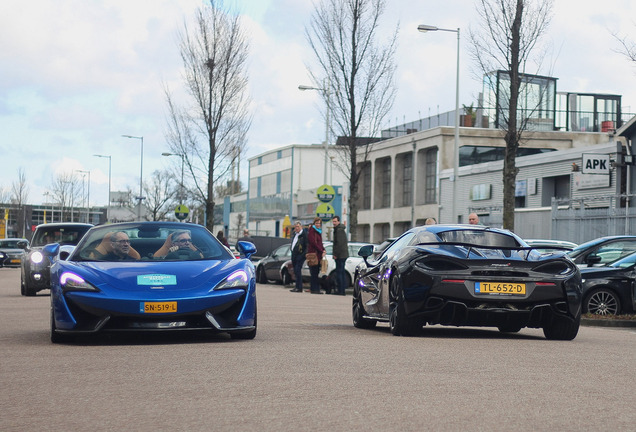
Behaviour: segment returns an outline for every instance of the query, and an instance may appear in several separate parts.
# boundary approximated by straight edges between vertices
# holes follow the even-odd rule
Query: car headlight
[[[243,289],[247,290],[249,278],[246,271],[242,270],[238,270],[230,275],[222,282],[214,288],[214,290],[233,289]]]
[[[36,251],[31,254],[30,258],[33,263],[38,264],[42,262],[44,258],[43,254],[41,252],[37,251]]]
[[[99,291],[99,289],[87,282],[81,277],[74,273],[68,272],[64,272],[60,277],[60,285],[64,291]]]

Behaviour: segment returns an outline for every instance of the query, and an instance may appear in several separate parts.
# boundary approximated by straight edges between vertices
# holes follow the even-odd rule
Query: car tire
[[[498,329],[500,332],[505,333],[518,333],[521,329],[521,327],[515,326],[499,326]]]
[[[389,283],[389,318],[390,330],[393,335],[412,336],[416,334],[420,331],[422,326],[416,321],[407,317],[404,302],[403,288],[401,278],[398,274],[394,274]]]
[[[289,273],[285,267],[281,272],[281,280],[283,285],[289,285],[291,282],[291,277]]]
[[[52,343],[62,343],[67,342],[71,339],[69,336],[59,333],[56,328],[55,323],[53,312],[52,308],[51,307],[50,316],[50,339]]]
[[[550,323],[542,328],[547,340],[573,340],[577,334],[580,326],[581,314],[578,315],[572,322],[572,320],[562,316],[557,316],[553,317]]]
[[[583,312],[600,315],[616,315],[621,313],[621,303],[619,298],[615,292],[609,289],[599,288],[586,295],[583,305]]]
[[[246,332],[242,332],[230,333],[230,338],[234,340],[250,340],[255,338],[257,331],[257,310],[255,311],[254,320],[254,328],[251,330]]]
[[[360,290],[354,287],[354,290],[352,304],[352,318],[354,327],[362,329],[371,329],[376,327],[377,321],[370,319],[364,317],[365,311],[362,301]]]
[[[23,280],[22,283],[21,291],[22,295],[27,296],[35,296],[37,292],[37,290],[31,287],[27,280]]]
[[[261,266],[257,268],[257,282],[263,284],[267,284],[268,282],[268,280],[266,276],[264,268]]]

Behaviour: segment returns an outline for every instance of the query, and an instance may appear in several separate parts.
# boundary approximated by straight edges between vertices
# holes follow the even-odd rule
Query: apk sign
[[[610,174],[610,156],[607,154],[599,154],[584,153],[582,156],[582,174]]]

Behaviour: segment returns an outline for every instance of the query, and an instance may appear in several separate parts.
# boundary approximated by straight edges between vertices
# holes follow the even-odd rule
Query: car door
[[[264,269],[268,279],[273,280],[280,280],[280,268],[283,263],[288,260],[291,254],[290,249],[290,244],[286,244],[281,246],[280,246],[273,251],[270,257],[271,259],[267,261],[264,266]]]
[[[581,263],[584,266],[603,266],[622,258],[632,253],[636,252],[636,239],[632,240],[626,239],[618,239],[616,240],[607,242],[599,245],[584,256]]]
[[[414,236],[413,233],[407,232],[393,243],[378,257],[377,261],[370,261],[364,274],[360,278],[360,282],[359,287],[363,304],[368,314],[385,317],[388,317],[388,300],[383,300],[388,297],[388,282],[390,279],[392,259],[400,249],[400,248],[409,243]]]

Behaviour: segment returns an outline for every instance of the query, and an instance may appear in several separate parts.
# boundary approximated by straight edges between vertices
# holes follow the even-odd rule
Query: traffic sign
[[[320,218],[324,221],[328,221],[328,220],[332,219],[335,214],[335,212],[334,207],[327,203],[321,203],[316,209],[316,216]]]
[[[189,213],[189,211],[188,207],[182,204],[176,207],[175,212],[175,217],[180,220],[184,220],[188,217]]]
[[[330,185],[324,184],[318,188],[316,193],[317,195],[318,200],[324,203],[328,203],[332,201],[335,197],[335,191],[334,187]]]

